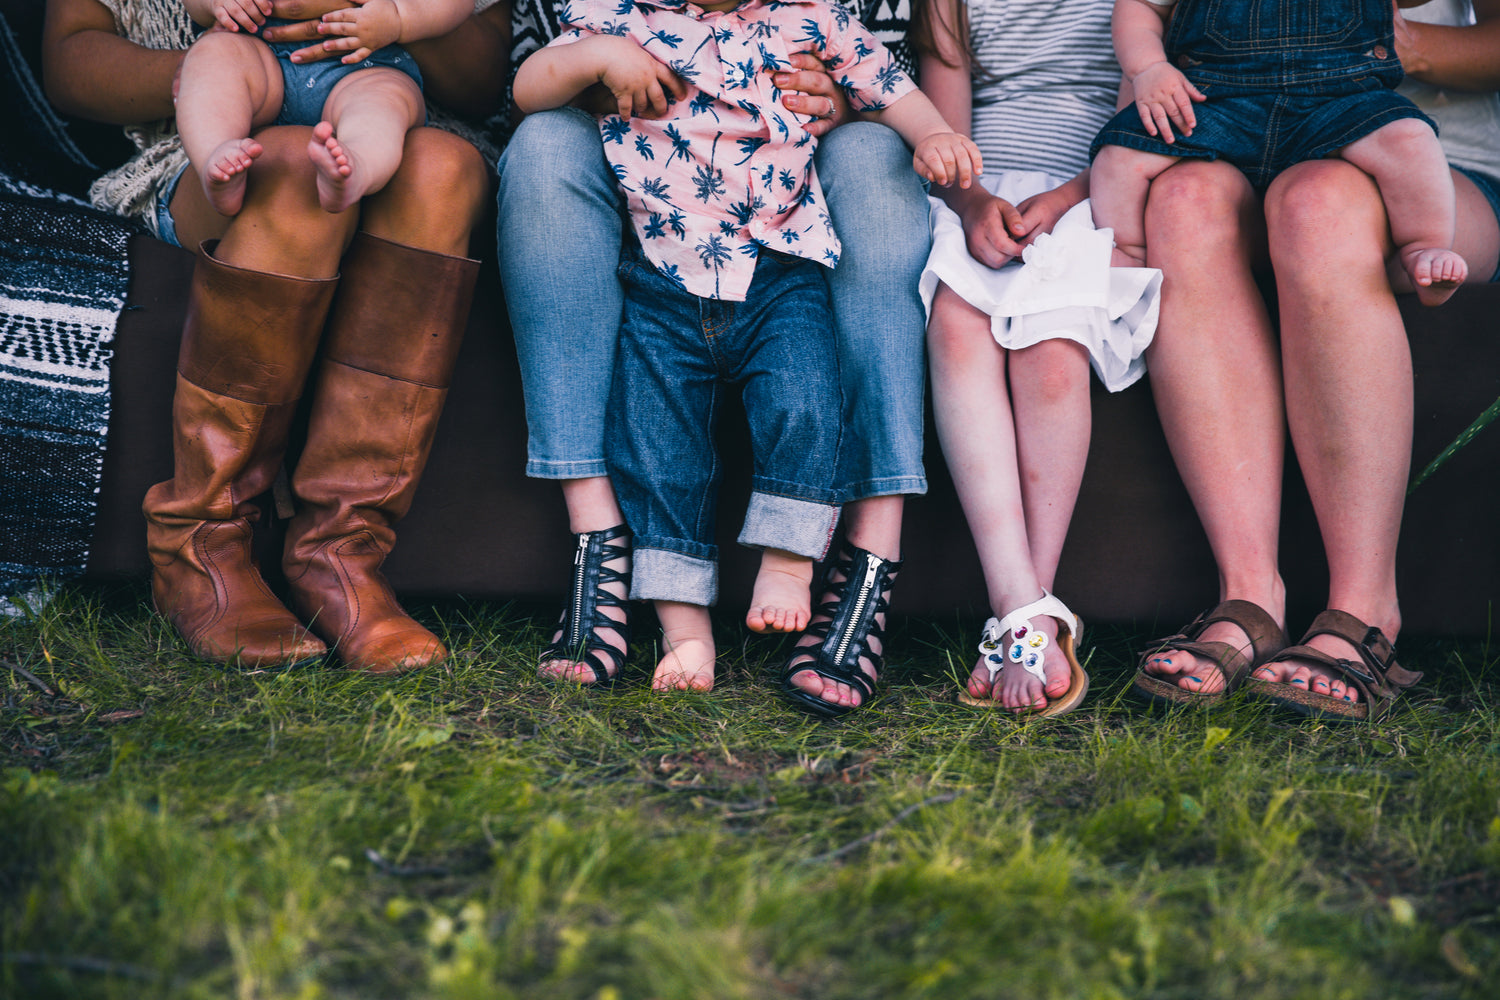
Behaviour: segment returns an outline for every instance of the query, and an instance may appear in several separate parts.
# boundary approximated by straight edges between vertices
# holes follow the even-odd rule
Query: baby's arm
[[[229,31],[243,30],[254,34],[272,12],[271,0],[184,0],[184,5],[194,22],[203,26],[216,26]]]
[[[378,49],[394,44],[438,37],[455,29],[473,13],[473,0],[353,0],[359,7],[330,12],[322,17],[319,27],[320,34],[333,36],[325,45],[328,51],[346,51],[341,61],[347,64],[362,61]]]
[[[913,90],[885,109],[868,112],[872,119],[893,129],[914,149],[914,169],[928,181],[945,187],[957,182],[960,188],[970,188],[974,177],[982,173],[982,159],[978,149],[969,137],[955,132],[927,96],[919,90]]]
[[[619,114],[623,117],[654,118],[666,113],[668,92],[677,100],[685,96],[685,87],[673,71],[634,42],[624,37],[589,33],[569,44],[547,46],[527,58],[518,71],[513,87],[514,104],[524,113],[564,106],[593,84],[603,84],[614,96]]]
[[[1112,33],[1118,61],[1134,92],[1136,106],[1146,131],[1170,144],[1174,139],[1172,125],[1176,125],[1180,134],[1189,135],[1196,125],[1192,102],[1205,100],[1204,95],[1167,61],[1163,40],[1170,5],[1162,6],[1143,0],[1116,0],[1112,20]]]

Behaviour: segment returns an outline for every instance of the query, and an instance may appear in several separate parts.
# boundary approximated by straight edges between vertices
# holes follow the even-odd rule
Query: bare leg
[[[716,654],[708,609],[701,606],[668,601],[656,601],[655,606],[663,628],[663,646],[667,650],[654,671],[652,686],[656,691],[689,690],[704,692],[713,690]]]
[[[1252,278],[1251,265],[1264,254],[1260,206],[1243,173],[1219,162],[1183,161],[1154,181],[1146,212],[1149,263],[1165,272],[1159,331],[1147,353],[1152,388],[1163,429],[1179,472],[1206,532],[1219,571],[1221,600],[1240,598],[1258,605],[1280,624],[1285,622],[1285,592],[1277,565],[1282,466],[1285,444],[1278,349],[1264,302]],[[1147,672],[1175,679],[1185,689],[1208,692],[1223,690],[1224,680],[1216,664],[1177,650],[1165,650],[1143,665]],[[1248,651],[1250,638],[1236,626],[1220,622],[1202,633],[1203,641],[1222,641]]]
[[[1278,281],[1288,424],[1320,528],[1330,571],[1329,605],[1381,629],[1393,643],[1401,624],[1396,592],[1395,556],[1410,460],[1413,404],[1412,368],[1404,328],[1385,275],[1385,257],[1391,252],[1385,211],[1377,185],[1362,171],[1334,159],[1298,164],[1276,180],[1266,196],[1266,218]],[[1305,664],[1282,661],[1256,672],[1258,678],[1296,684],[1320,694],[1356,699],[1357,690]],[[1331,636],[1318,636],[1311,644],[1334,656],[1360,661],[1348,644]]]
[[[1050,587],[1082,474],[1089,432],[1087,362],[1072,342],[1049,341],[1023,352],[1009,353],[994,342],[988,317],[944,286],[939,286],[929,325],[928,340],[936,429],[982,563],[991,609],[997,618],[1038,598]],[[1047,659],[1045,684],[1016,664],[1008,663],[993,683],[983,661],[977,661],[968,681],[968,691],[976,698],[994,698],[1013,710],[1045,708],[1047,699],[1065,694],[1070,679],[1066,663],[1060,656]],[[1058,623],[1046,616],[1033,625],[1055,640]],[[1018,447],[1022,430],[1035,437]]]
[[[284,95],[280,69],[270,48],[257,38],[238,33],[214,32],[205,35],[189,50],[182,67],[176,118],[184,146],[209,204],[221,215],[232,216],[240,211],[246,194],[246,171],[264,149],[251,135],[253,128],[269,124],[277,116]]]
[[[1467,263],[1453,248],[1456,226],[1454,188],[1446,158],[1434,132],[1427,124],[1415,119],[1403,119],[1382,127],[1342,149],[1339,155],[1374,178],[1383,200],[1392,236],[1398,249],[1398,260],[1424,305],[1433,306],[1444,302],[1467,277]]]
[[[747,616],[747,625],[751,630],[762,633],[775,632],[799,632],[806,628],[810,615],[810,587],[814,562],[809,558],[778,550],[768,549],[763,552],[753,590],[752,603]]]
[[[1112,266],[1135,267],[1145,266],[1147,253],[1145,220],[1148,192],[1154,179],[1177,162],[1178,158],[1138,150],[1116,145],[1106,145],[1100,149],[1091,168],[1089,181],[1091,205],[1096,227],[1113,229],[1115,245]]]
[[[369,194],[384,187],[400,165],[406,132],[423,121],[426,108],[419,88],[408,75],[388,67],[375,67],[350,74],[335,86],[324,106],[325,120],[317,125],[307,151],[318,172],[317,188],[320,205],[330,213],[342,212]]]

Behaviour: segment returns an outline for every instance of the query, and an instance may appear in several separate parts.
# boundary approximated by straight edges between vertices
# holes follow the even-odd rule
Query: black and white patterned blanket
[[[92,535],[110,405],[109,370],[115,325],[126,298],[128,279],[126,245],[131,225],[66,196],[31,186],[0,172],[0,612],[15,613],[22,599],[33,606],[40,601],[44,584],[83,573]]]

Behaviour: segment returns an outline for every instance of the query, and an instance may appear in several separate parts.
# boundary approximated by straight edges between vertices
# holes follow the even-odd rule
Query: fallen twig
[[[4,665],[20,675],[49,697],[56,697],[58,693],[33,674],[18,664],[8,660],[0,660]]]
[[[900,823],[909,816],[919,810],[934,805],[949,802],[959,797],[960,793],[944,793],[907,807],[899,812],[890,820],[875,830],[837,849],[805,859],[804,864],[835,859],[872,842]]]

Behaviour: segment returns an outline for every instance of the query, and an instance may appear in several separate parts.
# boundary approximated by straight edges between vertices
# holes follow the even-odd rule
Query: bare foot
[[[1016,637],[1005,632],[998,650],[980,658],[968,680],[967,689],[971,697],[977,700],[991,700],[1016,713],[1044,710],[1050,699],[1057,699],[1068,692],[1071,682],[1071,671],[1067,660],[1057,645],[1059,622],[1051,616],[1041,615],[1031,619],[1031,632],[1047,635],[1048,642],[1042,651],[1044,680],[1027,671],[1022,664],[1009,659],[1005,654]],[[999,655],[1003,665],[991,681],[988,658]],[[1024,645],[1028,636],[1020,636]]]
[[[215,148],[200,173],[206,198],[214,209],[222,215],[232,217],[239,212],[243,204],[247,181],[246,172],[263,151],[262,145],[251,138],[242,138],[225,141]]]
[[[757,633],[798,632],[806,628],[811,614],[810,587],[813,569],[813,560],[777,550],[765,550],[754,586],[751,606],[746,619],[747,626]]]
[[[689,691],[708,692],[714,687],[716,652],[707,608],[677,602],[657,601],[656,608],[663,627],[663,646],[667,651],[658,664],[653,675],[652,688],[657,691]]]
[[[1352,684],[1346,684],[1342,676],[1319,665],[1295,659],[1273,661],[1259,668],[1250,676],[1258,680],[1287,684],[1319,694],[1353,703],[1360,701],[1360,690]],[[1320,634],[1307,641],[1305,645],[1315,648],[1337,659],[1346,659],[1363,669],[1363,660],[1354,645],[1336,635]]]
[[[337,214],[349,208],[363,197],[365,191],[355,178],[355,166],[346,150],[334,135],[332,123],[324,121],[315,126],[308,148],[308,154],[317,171],[316,186],[320,206],[329,213]]]
[[[1446,301],[1466,279],[1468,274],[1467,265],[1462,256],[1450,249],[1435,247],[1407,246],[1401,251],[1400,262],[1413,283],[1420,302],[1426,306],[1436,306]]]

